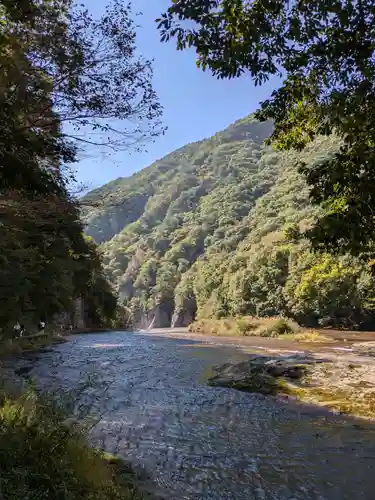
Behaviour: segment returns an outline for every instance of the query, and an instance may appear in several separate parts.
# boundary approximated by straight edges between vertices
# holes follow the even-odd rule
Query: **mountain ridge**
[[[302,159],[309,167],[337,150],[338,143],[335,137],[319,137],[302,152],[277,152],[263,142],[272,132],[272,122],[258,122],[250,115],[209,138],[186,145],[127,178],[119,178],[87,195],[86,201],[100,201],[97,207],[86,210],[87,233],[101,244],[105,268],[128,307],[134,326],[147,327],[154,317],[154,326],[185,326],[196,317],[205,317],[247,314],[258,315],[287,314],[309,324],[337,324],[347,314],[351,323],[366,321],[372,314],[370,303],[370,279],[359,260],[347,257],[317,257],[301,234],[322,212],[321,207],[310,205],[308,188],[295,165]],[[324,306],[325,287],[339,287],[339,280],[351,280],[350,291],[345,289],[338,307]],[[350,302],[358,291],[361,282],[361,298],[352,313],[348,312]],[[305,281],[315,268],[316,284],[312,287]],[[351,273],[343,273],[343,259],[347,259]],[[322,293],[317,291],[323,279]]]
[[[254,122],[251,114],[250,116],[238,120],[225,129],[206,139],[196,141],[183,146],[169,153],[160,159],[157,160],[147,167],[128,176],[123,177],[121,176],[100,187],[93,190],[83,196],[81,201],[87,206],[101,200],[110,194],[113,199],[108,201],[108,206],[112,205],[112,200],[114,207],[119,201],[123,204],[124,199],[118,200],[116,194],[119,188],[128,185],[130,188],[134,182],[137,182],[138,178],[158,165],[179,159],[179,155],[189,155],[191,149],[199,148],[201,144],[213,141],[228,140],[228,136],[232,137],[231,132],[236,131],[235,137],[247,136],[248,132],[247,126],[249,122],[258,124],[260,122]],[[101,236],[92,229],[93,223],[96,213],[95,209],[88,210],[84,208],[84,220],[88,225],[87,234],[95,239],[99,244],[108,239],[108,234]],[[264,129],[268,132],[260,136],[260,142],[263,142],[265,138],[269,136],[272,129],[272,125],[268,121]],[[112,236],[121,229],[117,226],[115,231]],[[102,210],[103,204],[100,205],[99,212]],[[259,140],[255,132],[254,138]],[[137,203],[134,208],[137,213]],[[199,162],[199,157],[194,159]],[[129,205],[124,209],[129,210]]]

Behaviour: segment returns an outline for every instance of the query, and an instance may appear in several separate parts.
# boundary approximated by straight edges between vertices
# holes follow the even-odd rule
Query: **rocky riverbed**
[[[143,334],[118,332],[75,336],[70,341],[20,362],[19,369],[29,367],[28,376],[35,379],[39,387],[62,392],[73,390],[83,408],[90,408],[96,419],[91,435],[92,444],[133,463],[136,470],[146,470],[154,487],[168,500],[247,500],[252,499],[295,500],[351,500],[373,498],[372,472],[375,465],[375,425],[345,416],[334,415],[327,409],[290,402],[266,395],[208,386],[207,379],[213,376],[212,365],[237,366],[253,358],[244,348],[228,345],[216,345],[201,341],[170,338],[162,334]],[[299,374],[290,361],[287,373],[282,375],[293,383],[299,382]],[[284,366],[277,360],[269,365],[274,377]],[[87,388],[79,389],[88,377],[92,380]]]
[[[90,408],[96,422],[91,432],[92,444],[133,463],[136,470],[147,470],[153,485],[167,500],[247,500],[251,499],[282,500],[361,500],[373,497],[372,475],[375,464],[375,425],[344,415],[335,415],[324,407],[308,406],[257,392],[252,393],[207,385],[207,379],[213,377],[212,365],[243,366],[256,358],[248,352],[250,347],[227,345],[220,339],[221,346],[215,345],[213,339],[195,341],[188,337],[175,339],[159,333],[149,334],[116,332],[73,336],[71,341],[54,347],[50,350],[20,361],[19,369],[27,364],[29,377],[34,378],[40,387],[62,393],[73,390],[83,408]],[[311,362],[279,350],[261,357],[275,360],[267,365],[270,376],[297,386],[308,381],[306,371],[301,377],[299,364],[315,370],[328,366],[331,358],[344,363],[354,363],[357,358],[373,364],[372,356],[360,356],[342,351],[311,355]],[[276,351],[278,345],[275,341],[268,347]],[[287,372],[284,358],[289,357]],[[315,357],[323,358],[321,363],[315,362]],[[91,380],[89,387],[84,386],[87,379]]]
[[[305,402],[321,405],[338,412],[363,417],[370,419],[375,419],[375,363],[368,360],[357,358],[355,362],[343,359],[335,359],[308,354],[271,356],[257,355],[251,356],[249,360],[236,364],[227,363],[214,368],[216,373],[209,381],[210,385],[215,386],[227,387],[243,391],[290,397]]]
[[[215,375],[209,379],[210,385],[231,388],[243,391],[282,396],[284,399],[297,400],[325,407],[337,413],[348,414],[374,420],[375,414],[375,332],[363,332],[326,330],[321,333],[328,339],[328,343],[296,342],[283,338],[235,337],[210,336],[189,332],[185,329],[156,329],[146,333],[150,336],[161,336],[171,338],[181,338],[204,342],[206,345],[227,346],[235,346],[250,354],[248,360],[239,364],[225,363],[214,367]]]

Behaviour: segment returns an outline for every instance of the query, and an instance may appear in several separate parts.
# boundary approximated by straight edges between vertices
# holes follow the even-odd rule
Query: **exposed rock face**
[[[133,318],[133,328],[145,329],[149,328],[152,323],[153,328],[165,328],[170,327],[172,319],[173,307],[173,303],[165,303],[159,305],[155,307],[149,311],[144,311],[138,314],[137,317]]]
[[[186,327],[194,321],[196,312],[196,303],[194,299],[188,303],[186,308],[174,312],[174,300],[165,301],[161,304],[148,311],[143,311],[133,318],[133,327],[143,329],[147,329],[152,324],[153,328],[166,328],[173,327],[171,328]]]
[[[118,204],[113,196],[112,201],[113,205],[109,204],[106,208],[106,212],[102,213],[100,208],[91,207],[89,211],[89,215],[87,214],[88,210],[83,210],[83,219],[88,225],[86,229],[86,234],[94,238],[97,243],[101,243],[110,239],[117,234],[127,225],[137,220],[142,214],[149,197],[138,193],[120,201],[122,202]],[[101,189],[92,191],[85,199],[89,202],[91,198],[95,198],[95,193]]]
[[[195,319],[197,308],[196,301],[194,297],[184,301],[184,308],[175,311],[172,317],[171,326],[172,328],[176,328],[185,327],[189,326]]]
[[[365,354],[356,356],[354,363],[352,358],[344,360],[340,357],[334,358],[330,357],[325,359],[307,355],[274,357],[266,356],[252,356],[248,361],[236,364],[227,364],[215,367],[216,375],[209,380],[209,385],[232,388],[248,392],[256,392],[268,395],[281,395],[327,408],[334,412],[354,415],[375,420],[375,363],[368,356],[374,346],[374,342],[369,342],[367,348],[364,342],[359,348]]]
[[[173,314],[172,318],[171,325],[172,328],[185,327],[189,325],[193,320],[190,314],[189,314],[185,311],[177,311]]]
[[[172,311],[162,305],[160,305],[155,307],[152,311],[149,312],[141,319],[146,321],[142,321],[143,328],[148,328],[153,321],[153,328],[162,328],[170,326],[171,318]]]
[[[155,310],[155,321],[153,326],[156,328],[160,328],[169,327],[171,323],[172,316],[173,310],[173,304],[162,304],[158,306],[157,306]]]
[[[83,298],[79,298],[75,300],[75,310],[73,316],[73,324],[77,326],[79,328],[84,328],[85,326],[85,306]]]
[[[55,317],[55,322],[60,325],[66,329],[68,328],[70,324],[75,325],[79,328],[86,328],[85,313],[85,306],[83,298],[77,298],[74,302],[74,312],[65,312],[60,314]]]

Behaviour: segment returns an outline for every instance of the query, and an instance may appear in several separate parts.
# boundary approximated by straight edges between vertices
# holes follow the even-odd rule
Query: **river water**
[[[32,357],[32,374],[41,386],[50,390],[74,389],[89,378],[91,382],[79,398],[83,405],[89,405],[99,420],[92,432],[93,443],[119,455],[146,469],[168,499],[212,499],[216,500],[287,499],[341,500],[370,499],[375,498],[375,426],[299,405],[288,404],[269,397],[207,386],[204,381],[211,373],[211,365],[246,359],[246,354],[232,347],[213,347],[189,340],[180,340],[122,332],[74,336],[70,342],[56,346],[51,351]]]

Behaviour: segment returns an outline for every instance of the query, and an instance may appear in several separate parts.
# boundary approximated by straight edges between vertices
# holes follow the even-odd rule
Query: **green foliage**
[[[26,500],[63,498],[69,500],[81,499],[90,500],[134,500],[142,498],[129,481],[122,479],[115,467],[110,464],[101,453],[88,446],[84,431],[76,426],[69,426],[66,422],[69,415],[63,407],[53,402],[45,396],[36,396],[32,391],[16,399],[3,395],[0,407],[0,487],[1,495],[4,500],[14,500],[22,498]]]
[[[82,4],[75,4],[70,0],[30,0],[23,2],[13,2],[2,0],[0,7],[4,13],[1,29],[1,60],[12,71],[2,72],[2,78],[8,80],[6,88],[7,105],[16,106],[23,100],[21,120],[28,115],[27,128],[59,128],[61,122],[68,122],[70,133],[66,136],[60,129],[59,138],[62,145],[61,138],[78,140],[81,145],[86,142],[119,147],[128,147],[135,142],[161,132],[159,120],[161,109],[151,84],[152,72],[150,62],[136,55],[136,28],[129,5],[119,0],[112,0],[105,7],[102,16],[96,20]],[[9,79],[23,80],[26,95],[20,96],[19,87],[9,86]],[[123,125],[116,128],[115,120],[121,120]],[[108,137],[114,130],[118,139]],[[43,130],[44,135],[51,131]]]
[[[301,328],[299,324],[290,319],[281,317],[268,317],[264,318],[249,316],[239,316],[237,317],[231,317],[220,319],[200,319],[195,321],[189,325],[189,331],[194,333],[224,336],[250,336],[280,338],[284,337],[296,341],[321,342],[328,342],[331,340],[317,332],[311,331]]]
[[[108,5],[101,19],[94,19],[83,5],[75,5],[69,0],[36,0],[16,1],[2,0],[0,4],[0,63],[2,70],[0,76],[0,238],[1,244],[0,267],[0,325],[3,332],[11,332],[15,320],[33,326],[41,319],[52,321],[58,313],[74,311],[76,298],[83,298],[90,326],[106,326],[117,316],[117,299],[102,270],[100,258],[94,245],[84,238],[79,204],[71,194],[73,175],[69,165],[76,160],[77,144],[94,143],[116,147],[127,147],[133,143],[161,132],[159,120],[161,109],[152,87],[150,62],[136,56],[135,25],[131,17],[130,6],[116,0]],[[135,124],[135,129],[123,128],[114,131],[114,120]],[[107,139],[109,134],[120,139]],[[61,125],[68,121],[69,127]]]
[[[188,145],[129,178],[117,181],[113,188],[117,201],[114,206],[110,195],[111,185],[101,188],[109,196],[100,211],[95,207],[87,215],[87,233],[96,236],[108,225],[114,215],[123,229],[100,246],[106,271],[125,299],[133,319],[133,326],[149,324],[155,314],[158,318],[155,326],[169,326],[172,321],[179,326],[200,318],[223,318],[231,316],[290,316],[307,325],[373,326],[374,318],[373,278],[366,262],[368,254],[359,259],[345,255],[340,257],[314,252],[303,234],[324,212],[324,208],[310,204],[307,185],[295,166],[301,157],[308,165],[331,155],[339,146],[336,137],[319,137],[302,152],[275,152],[263,144],[264,138],[273,131],[271,124],[257,122],[249,117],[236,123],[209,139]],[[135,221],[129,224],[129,214],[122,219],[121,202],[141,191],[146,198],[143,211]],[[101,196],[101,190],[97,190],[88,197]]]
[[[248,333],[254,330],[258,325],[256,322],[254,325],[254,323],[248,320],[248,318],[244,317],[239,317],[236,321],[236,328],[239,334],[243,336],[244,336],[248,335]]]
[[[88,309],[87,313],[90,325],[103,326],[103,322],[113,317],[117,301],[113,291],[102,272],[100,259],[94,243],[85,240],[82,233],[82,227],[76,205],[65,196],[48,196],[31,199],[24,195],[7,190],[0,202],[1,219],[0,228],[2,247],[0,274],[0,294],[2,306],[0,310],[0,323],[4,330],[11,334],[14,323],[20,321],[28,325],[36,325],[41,318],[51,322],[57,314],[73,311],[75,298],[81,297],[86,301]]]
[[[286,240],[292,242],[296,242],[301,236],[299,225],[296,223],[290,223],[285,225],[283,229],[285,237]]]
[[[338,326],[346,326],[357,325],[361,320],[365,321],[367,316],[373,314],[372,302],[374,281],[370,273],[361,262],[347,257],[336,258],[326,254],[321,255],[318,257],[304,254],[305,263],[298,262],[295,274],[286,285],[290,309],[296,317],[303,317],[312,324],[318,323],[323,326],[333,323]],[[301,263],[304,269],[301,275],[298,268]]]
[[[85,309],[85,322],[88,327],[106,327],[111,326],[119,312],[117,297],[114,290],[104,274],[102,264],[101,257],[93,240],[86,237],[86,254],[78,258],[80,267],[76,269],[73,280],[75,287],[74,296],[78,295],[84,299]]]
[[[204,70],[208,69],[219,78],[233,78],[248,72],[256,85],[261,85],[275,75],[283,79],[279,89],[274,91],[269,99],[262,103],[257,118],[274,120],[275,130],[270,140],[281,150],[293,148],[301,150],[318,136],[337,134],[340,139],[340,146],[332,156],[326,156],[312,165],[301,158],[300,166],[310,187],[310,194],[316,204],[323,203],[327,210],[307,234],[317,247],[340,252],[350,251],[357,254],[372,246],[375,236],[375,227],[372,207],[375,193],[374,163],[375,125],[374,97],[375,63],[373,55],[375,10],[373,0],[365,0],[358,2],[313,0],[290,2],[286,0],[252,2],[245,0],[173,0],[167,11],[157,20],[162,42],[175,38],[178,50],[194,47],[197,53],[197,65]]]
[[[284,318],[278,318],[277,320],[267,325],[265,329],[261,332],[261,336],[266,337],[278,337],[282,335],[294,333],[299,329],[297,324],[295,328],[289,321]]]

